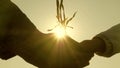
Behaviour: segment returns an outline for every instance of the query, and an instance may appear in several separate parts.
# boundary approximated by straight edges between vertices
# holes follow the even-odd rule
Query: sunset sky
[[[70,23],[69,25],[73,27],[75,28],[73,29],[67,28],[67,32],[69,36],[73,38],[75,40],[79,42],[83,41],[84,40],[90,39],[101,32],[102,32],[119,23],[120,23],[120,0],[64,0],[64,4],[66,12],[66,16],[70,17],[74,14],[73,13],[77,11],[77,13],[75,17]],[[52,28],[57,24],[56,13],[56,0],[12,0],[27,16],[35,25],[40,31],[44,33],[48,33],[47,29]],[[84,68],[119,68],[120,66],[120,54],[116,54],[118,55],[115,55],[110,58],[106,58],[94,55],[96,56],[90,61],[90,65]],[[17,56],[15,57],[10,59],[6,61],[2,60],[0,60],[0,68],[37,68],[32,65],[27,63],[21,58]]]

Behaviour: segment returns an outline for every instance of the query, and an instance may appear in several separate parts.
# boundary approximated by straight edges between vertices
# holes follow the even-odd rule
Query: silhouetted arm
[[[41,46],[44,45],[48,41],[43,39],[47,38],[44,35],[46,34],[41,33],[28,18],[15,4],[10,1],[4,1],[6,0],[2,1],[2,0],[0,2],[1,3],[0,6],[1,4],[0,11],[0,27],[1,25],[0,32],[0,58],[8,60],[6,59],[8,59],[16,55],[18,55],[28,62],[36,66],[44,68],[47,64],[44,58],[48,59],[45,57],[41,57],[44,55],[44,51],[42,54],[42,51]],[[44,44],[42,44],[43,42]],[[44,67],[42,67],[43,65]]]
[[[98,54],[100,55],[108,57],[112,56],[117,53],[120,53],[120,24],[118,24],[105,31],[97,35],[96,38],[99,38],[104,41],[106,49],[107,50],[103,53]]]
[[[92,40],[86,40],[80,43],[82,45],[84,45],[82,46],[88,50],[88,51],[92,51],[101,56],[108,57],[110,57],[118,53],[120,53],[120,24],[118,24],[105,31],[100,33],[101,34],[96,35]]]
[[[12,57],[16,55],[15,52],[14,54],[16,48],[18,48],[15,46],[21,46],[21,47],[23,46],[19,44],[22,43],[24,40],[25,42],[27,38],[31,36],[33,36],[31,35],[35,32],[39,32],[40,35],[44,34],[37,30],[37,29],[34,25],[21,10],[13,3],[9,0],[0,0],[0,57],[4,59],[7,59]]]

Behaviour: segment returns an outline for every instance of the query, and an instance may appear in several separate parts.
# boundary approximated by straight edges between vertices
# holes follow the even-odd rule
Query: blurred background
[[[75,40],[79,42],[84,41],[82,40],[90,39],[101,32],[102,32],[119,23],[120,23],[120,0],[64,0],[64,4],[65,8],[66,16],[71,17],[73,13],[77,11],[77,13],[75,17],[69,24],[71,26],[75,28],[73,29],[67,28],[67,32],[69,36],[73,38]],[[56,0],[12,0],[27,16],[35,25],[41,32],[45,33],[49,33],[47,30],[54,27],[57,23],[56,12]],[[95,55],[90,62],[90,65],[84,68],[119,68],[120,66],[120,53],[109,58],[102,57],[98,56]],[[38,68],[26,62],[21,58],[18,56],[17,56],[5,61],[0,59],[0,68]]]

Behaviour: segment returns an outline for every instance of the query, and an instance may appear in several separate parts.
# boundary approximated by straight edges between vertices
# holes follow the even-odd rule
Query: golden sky
[[[120,0],[64,0],[65,8],[67,17],[71,17],[74,12],[77,11],[77,13],[75,17],[70,23],[69,25],[74,27],[74,29],[69,29],[68,27],[68,35],[69,35],[74,39],[79,42],[86,39],[90,39],[96,35],[97,34],[108,29],[112,26],[117,24],[120,23]],[[45,33],[47,33],[47,29],[51,28],[55,26],[57,21],[56,16],[56,6],[55,1],[57,0],[12,0],[28,17],[36,26],[39,30]],[[120,54],[118,54],[110,58],[107,58],[96,56],[91,60],[91,65],[85,68],[118,68],[120,67],[119,62],[120,64]],[[37,68],[25,62],[24,60],[17,56],[7,61],[0,60],[0,68]]]

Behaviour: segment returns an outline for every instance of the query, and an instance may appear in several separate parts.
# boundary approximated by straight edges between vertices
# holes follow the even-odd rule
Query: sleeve
[[[116,25],[105,31],[101,33],[94,37],[98,37],[102,39],[103,39],[106,45],[106,51],[103,53],[96,53],[99,55],[107,57],[113,56],[115,54],[120,52],[120,24]]]

